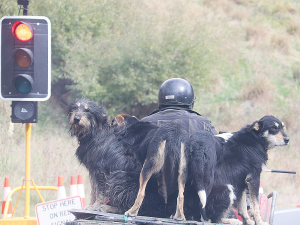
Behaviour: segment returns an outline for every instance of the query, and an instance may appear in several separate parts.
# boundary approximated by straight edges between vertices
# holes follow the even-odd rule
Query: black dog
[[[183,210],[184,198],[183,194],[187,177],[188,154],[188,133],[179,125],[173,122],[167,123],[162,127],[158,127],[155,125],[148,122],[140,121],[129,115],[122,114],[116,117],[113,124],[117,134],[125,147],[132,150],[138,157],[143,166],[140,175],[139,181],[140,185],[138,194],[134,204],[124,215],[135,216],[137,215],[145,194],[145,189],[150,178],[154,175],[159,184],[159,190],[165,200],[166,205],[168,197],[173,193],[177,193],[176,213],[175,211],[174,219],[181,220],[185,219]]]
[[[157,126],[147,122],[143,122],[132,116],[125,114],[120,114],[113,119],[113,124],[117,137],[122,141],[124,146],[133,153],[137,155],[141,163],[144,163],[151,138],[160,140],[160,138],[165,139],[174,144],[177,139],[183,141],[189,150],[185,150],[193,159],[190,166],[198,169],[191,175],[199,182],[192,182],[190,172],[184,177],[188,177],[184,193],[184,213],[187,219],[200,221],[201,215],[206,221],[205,206],[208,201],[207,207],[210,217],[216,220],[221,219],[219,214],[214,215],[212,211],[217,208],[220,211],[225,212],[232,205],[234,197],[232,186],[228,185],[217,185],[212,189],[214,174],[214,167],[216,163],[216,146],[205,146],[209,138],[216,140],[214,136],[210,137],[205,131],[198,131],[189,138],[187,133],[177,124],[172,123],[165,123],[162,128],[158,129]],[[163,191],[164,186],[161,182],[160,189],[160,193],[164,196],[166,203],[166,217],[174,215],[178,205],[178,191]],[[125,181],[118,186],[132,187],[136,186],[137,178],[133,179],[130,173],[121,172],[116,180],[120,181],[122,176]],[[176,147],[168,145],[165,151],[171,151],[169,149],[179,149],[179,141]],[[174,164],[174,159],[175,155],[172,154],[166,162]],[[172,180],[174,181],[176,176],[176,171],[172,170],[168,175],[173,176]],[[122,196],[119,189],[109,191],[112,193],[117,193],[116,196]],[[220,143],[224,142],[225,137],[229,136],[227,133],[219,138]],[[121,197],[119,201],[124,200]],[[222,198],[218,199],[221,194]],[[150,134],[147,139],[147,134]]]
[[[206,213],[206,205],[207,199],[211,192],[212,188],[214,184],[214,173],[217,161],[217,154],[216,149],[221,149],[222,144],[224,141],[220,138],[217,140],[215,136],[210,133],[206,131],[200,130],[202,131],[196,131],[190,138],[190,144],[191,160],[190,158],[191,175],[194,187],[198,195],[200,200],[199,204],[202,220],[208,220]],[[223,210],[225,211],[231,204],[227,204]],[[223,190],[228,189],[230,191],[231,189],[224,185]],[[219,187],[217,191],[219,191],[223,188]],[[218,205],[224,205],[223,203]]]
[[[233,186],[238,208],[238,212],[241,216],[244,224],[249,224],[253,225],[254,223],[249,217],[247,212],[246,197],[246,190],[249,190],[253,210],[254,220],[257,225],[261,225],[265,224],[261,219],[259,209],[258,197],[260,180],[260,175],[262,171],[262,166],[265,165],[268,159],[268,150],[278,146],[288,145],[289,139],[283,129],[284,127],[283,122],[272,116],[266,116],[257,121],[241,129],[240,131],[233,133],[233,136],[220,146],[216,143],[217,139],[210,138],[211,141],[207,142],[203,142],[203,146],[200,148],[208,148],[211,146],[216,146],[215,152],[220,155],[215,168],[214,179],[214,185],[222,185],[229,184]],[[224,215],[224,211],[218,209],[216,204],[207,204],[207,208],[206,212],[208,217],[214,222],[220,222],[234,224],[243,224],[239,221],[222,218],[221,221],[217,221]],[[221,199],[225,197],[214,193],[212,199]],[[200,154],[195,154],[195,162],[198,161],[197,157],[204,157]],[[195,179],[194,182],[201,182],[203,181]],[[197,171],[196,163],[193,169]]]
[[[221,219],[232,205],[235,198],[233,191],[233,187],[230,185],[214,185],[214,174],[217,158],[216,149],[221,149],[222,145],[229,134],[225,134],[217,138],[207,131],[200,130],[191,135],[189,139],[190,153],[188,178],[186,184],[184,195],[184,214],[188,220],[206,221],[210,219],[212,221],[220,221]],[[176,196],[173,195],[168,198],[167,211],[167,217],[173,211],[176,205]],[[213,211],[217,209],[217,213]],[[208,213],[209,219],[207,216]],[[218,213],[223,212],[225,213]]]
[[[127,171],[133,174],[139,174],[143,166],[134,155],[129,153],[122,143],[116,138],[113,127],[108,123],[105,109],[86,99],[80,99],[70,105],[67,110],[70,126],[70,132],[72,136],[76,136],[79,142],[79,146],[76,151],[76,155],[79,161],[88,169],[91,183],[91,202],[87,209],[92,210],[99,210],[107,212],[122,213],[129,209],[128,205],[132,205],[137,194],[138,189],[128,189],[124,186],[121,191],[124,198],[128,201],[118,202],[120,204],[114,204],[113,200],[108,206],[106,203],[110,198],[111,194],[107,184],[118,185],[118,176],[113,175],[119,171]],[[142,208],[141,215],[153,216],[154,215],[160,215],[164,210],[164,199],[159,195],[157,186],[150,189],[147,193],[147,198],[145,200],[146,207]],[[114,180],[115,184],[111,181]],[[148,206],[153,206],[152,208]]]

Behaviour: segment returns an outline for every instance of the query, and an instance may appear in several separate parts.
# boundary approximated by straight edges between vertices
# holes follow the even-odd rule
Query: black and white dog
[[[247,224],[254,225],[254,221],[250,220],[247,212],[246,197],[246,190],[249,190],[255,223],[258,225],[268,224],[262,221],[260,215],[258,197],[259,193],[260,175],[263,167],[266,163],[268,159],[268,150],[278,146],[283,146],[288,145],[289,139],[284,131],[284,124],[278,119],[273,116],[266,116],[256,121],[237,132],[233,133],[232,137],[226,142],[220,144],[216,138],[211,137],[201,142],[201,146],[193,149],[195,156],[191,158],[193,167],[192,168],[194,175],[193,180],[196,184],[198,193],[202,193],[203,188],[198,188],[206,185],[206,189],[211,190],[211,179],[207,185],[203,179],[198,179],[197,174],[201,173],[196,165],[203,159],[208,157],[201,153],[205,149],[215,147],[215,153],[218,158],[216,165],[213,165],[212,170],[214,170],[214,179],[213,186],[224,185],[232,185],[236,199],[238,211],[242,218],[243,223],[237,220],[228,219],[224,218],[226,211],[219,210],[216,204],[208,203],[214,201],[214,199],[220,199],[224,197],[215,192],[207,198],[211,198],[207,203],[206,216],[214,222],[220,222],[234,224]],[[213,136],[207,132],[207,136]],[[201,170],[204,167],[200,165]]]

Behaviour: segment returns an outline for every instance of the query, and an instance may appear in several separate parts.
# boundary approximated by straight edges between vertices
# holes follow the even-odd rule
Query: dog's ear
[[[112,123],[113,127],[118,127],[122,128],[124,127],[126,122],[125,123],[125,118],[120,114],[118,115],[113,119]]]
[[[254,121],[248,128],[248,130],[249,132],[253,130],[257,131],[261,129],[261,125],[260,125],[259,121]]]

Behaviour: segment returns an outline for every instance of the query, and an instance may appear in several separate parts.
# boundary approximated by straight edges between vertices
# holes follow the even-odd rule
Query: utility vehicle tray
[[[156,224],[163,225],[179,224],[190,225],[212,225],[213,223],[202,222],[192,221],[179,221],[171,219],[165,218],[147,217],[143,216],[129,217],[123,215],[117,214],[107,213],[98,211],[94,211],[79,209],[69,210],[76,218],[76,220],[71,222],[66,222],[66,225],[85,225],[108,224],[141,224],[158,225]]]

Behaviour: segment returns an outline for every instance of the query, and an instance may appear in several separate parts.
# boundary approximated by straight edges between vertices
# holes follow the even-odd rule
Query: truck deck
[[[122,224],[134,224],[165,225],[178,224],[191,225],[216,225],[216,223],[201,222],[195,221],[179,221],[171,219],[165,218],[147,217],[143,216],[129,217],[119,214],[115,214],[102,212],[98,211],[92,211],[80,209],[76,210],[69,210],[76,218],[76,220],[71,222],[66,222],[66,225],[84,225],[113,224],[121,225]],[[225,225],[227,224],[222,224]]]

